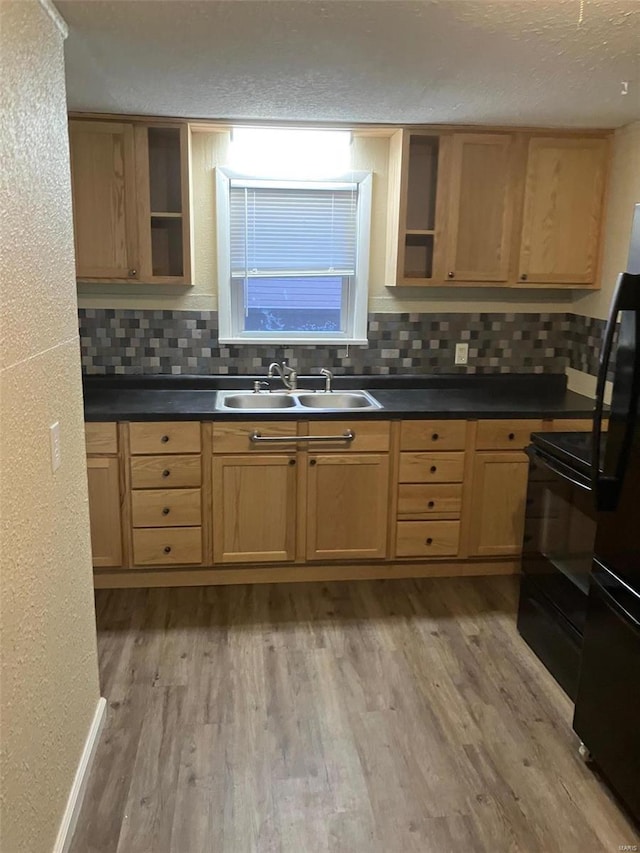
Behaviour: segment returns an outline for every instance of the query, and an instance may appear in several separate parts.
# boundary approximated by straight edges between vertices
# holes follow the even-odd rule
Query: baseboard
[[[101,697],[98,701],[93,720],[87,736],[57,836],[53,849],[53,853],[65,853],[69,850],[82,804],[93,762],[106,716],[106,699]]]

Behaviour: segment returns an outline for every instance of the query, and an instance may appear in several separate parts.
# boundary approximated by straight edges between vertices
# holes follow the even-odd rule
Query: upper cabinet
[[[448,280],[506,282],[508,278],[511,226],[513,215],[513,162],[514,140],[512,134],[453,134],[449,185],[449,212],[446,235],[446,273]]]
[[[549,284],[573,284],[592,285],[596,280],[608,149],[608,142],[604,139],[589,139],[538,137],[529,141],[526,171],[522,229],[519,260],[519,281]]]
[[[400,129],[390,139],[386,284],[405,286],[475,285],[501,287],[597,287],[597,281],[609,142],[607,133],[583,137],[567,132],[555,135],[505,130],[484,133]]]
[[[189,179],[189,129],[186,123],[155,124],[78,119],[70,122],[70,140],[77,278],[97,282],[138,282],[162,284],[191,284],[191,237]]]

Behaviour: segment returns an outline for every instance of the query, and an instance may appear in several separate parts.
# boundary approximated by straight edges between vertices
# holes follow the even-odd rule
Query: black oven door
[[[519,633],[573,700],[576,695],[596,527],[596,514],[587,478],[582,478],[566,466],[532,446],[526,449],[531,461],[527,499],[520,594],[517,625]]]

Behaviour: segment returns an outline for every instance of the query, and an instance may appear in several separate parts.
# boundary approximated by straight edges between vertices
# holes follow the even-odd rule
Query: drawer
[[[477,428],[476,449],[483,450],[507,450],[522,449],[530,444],[530,436],[532,432],[539,432],[543,430],[543,420],[512,420],[506,419],[504,420],[487,420],[479,421]]]
[[[262,453],[270,451],[282,452],[283,449],[296,450],[297,425],[296,421],[274,422],[270,421],[256,422],[246,421],[248,422],[214,422],[213,427],[212,452],[217,453],[242,453],[254,451]],[[256,429],[262,436],[289,439],[282,442],[271,443],[252,443],[249,438]]]
[[[466,438],[467,426],[466,421],[460,420],[434,421],[424,420],[426,421],[403,421],[401,428],[401,440],[400,444],[401,450],[464,450],[466,445]]]
[[[402,452],[400,456],[399,483],[460,483],[463,479],[465,454],[461,452],[441,452],[437,453],[419,452]]]
[[[197,487],[201,486],[201,459],[200,455],[184,456],[168,456],[161,456],[135,457],[130,460],[131,472],[131,485],[133,489],[158,488],[176,488]]]
[[[459,519],[462,503],[462,484],[443,484],[439,485],[425,484],[401,484],[399,488],[397,513],[399,518],[430,519],[428,518]]]
[[[132,495],[132,523],[134,527],[170,527],[197,526],[201,524],[201,489],[154,489],[152,490],[133,490]]]
[[[593,419],[555,419],[549,422],[545,422],[545,431],[562,432],[579,432],[577,431],[591,432],[593,425]],[[603,429],[607,429],[608,424],[607,420],[603,420]]]
[[[85,424],[85,432],[86,454],[117,454],[118,450],[117,424],[111,422],[107,423],[89,422]]]
[[[399,521],[397,524],[396,557],[444,557],[457,555],[459,547],[460,521]]]
[[[390,423],[386,421],[312,421],[300,426],[308,429],[307,435],[312,436],[326,437],[326,441],[303,442],[310,450],[319,451],[327,449],[333,452],[339,451],[380,452],[388,451],[390,442]],[[331,440],[331,436],[341,436],[349,430],[356,436],[352,441]]]
[[[142,422],[129,424],[130,451],[132,455],[165,453],[169,454],[180,453],[199,453],[201,449],[200,422]]]
[[[133,531],[133,544],[134,564],[138,566],[198,564],[202,564],[202,533],[200,527],[137,529]]]

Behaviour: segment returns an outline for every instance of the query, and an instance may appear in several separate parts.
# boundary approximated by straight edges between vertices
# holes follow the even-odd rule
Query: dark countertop
[[[567,390],[565,375],[493,374],[489,375],[433,376],[335,376],[333,386],[335,390],[361,388],[368,389],[384,408],[373,411],[346,410],[337,412],[272,410],[258,413],[243,411],[215,411],[216,391],[235,389],[251,390],[255,378],[265,380],[265,376],[88,376],[84,378],[85,420],[90,421],[232,420],[335,420],[411,418],[466,418],[590,418],[593,411],[593,399]],[[318,389],[323,388],[323,377],[299,377],[299,388]],[[280,389],[282,384],[276,378],[273,388]]]

